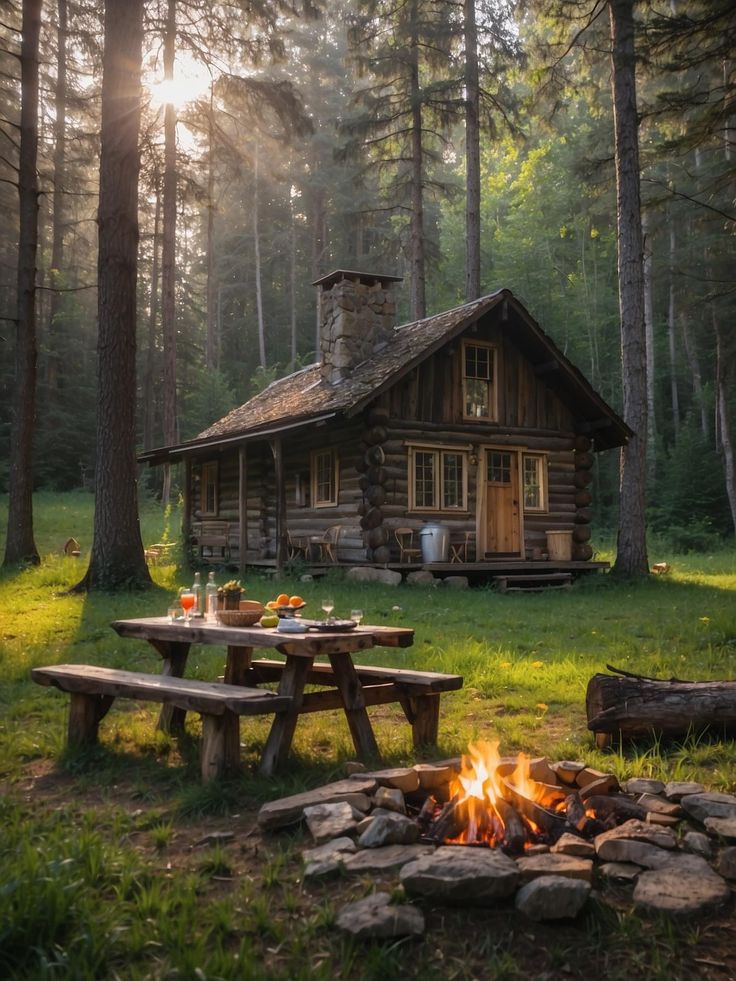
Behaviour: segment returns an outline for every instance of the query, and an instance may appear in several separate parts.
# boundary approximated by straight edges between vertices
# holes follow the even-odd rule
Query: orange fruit
[[[297,595],[294,595],[290,597],[288,605],[292,607],[301,607],[305,602],[301,596]]]
[[[267,609],[274,610],[279,606],[279,604],[277,600],[273,600],[269,601],[265,604]]]
[[[289,606],[289,594],[282,593],[277,596],[276,601],[277,606]]]

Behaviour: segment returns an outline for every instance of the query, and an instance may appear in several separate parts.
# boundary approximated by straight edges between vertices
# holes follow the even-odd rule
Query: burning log
[[[565,813],[566,819],[569,825],[579,831],[583,832],[589,821],[589,817],[578,793],[575,792],[568,795],[565,801]]]
[[[678,679],[660,680],[629,673],[607,665],[615,676],[596,674],[589,682],[586,697],[588,729],[596,734],[598,746],[607,746],[615,735],[624,738],[655,734],[670,736],[681,736],[692,730],[700,731],[713,726],[730,730],[736,729],[736,681],[686,681]]]
[[[467,822],[467,809],[462,806],[464,802],[460,794],[456,794],[453,798],[444,805],[440,814],[428,833],[428,837],[436,841],[442,842],[446,840],[455,838],[461,833]]]
[[[618,823],[623,823],[628,820],[634,818],[645,821],[647,812],[645,808],[637,804],[629,798],[622,795],[595,795],[588,798],[585,803],[585,810],[594,812],[597,818],[604,821],[611,817]]]
[[[517,814],[513,806],[502,799],[498,799],[494,805],[503,824],[503,848],[512,854],[521,853],[528,839],[527,828]]]

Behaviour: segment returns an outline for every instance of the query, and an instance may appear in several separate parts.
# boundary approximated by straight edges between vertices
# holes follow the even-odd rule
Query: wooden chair
[[[301,559],[308,560],[309,540],[308,536],[296,534],[287,529],[286,535],[287,539],[287,554],[290,561]]]
[[[470,551],[475,549],[475,531],[465,531],[463,538],[450,543],[450,561],[453,563],[461,563],[469,561],[469,555]]]
[[[210,559],[215,559],[215,550],[219,551],[221,560],[226,560],[230,558],[230,541],[229,537],[230,531],[229,522],[220,520],[202,520],[197,541],[200,560],[205,558],[205,550],[208,550],[208,555]]]
[[[318,557],[319,561],[328,561],[333,563],[337,563],[337,544],[341,528],[341,525],[334,525],[327,528],[322,537],[318,537],[312,538],[311,542],[318,550]]]
[[[409,527],[400,527],[395,529],[395,535],[399,548],[399,563],[411,563],[417,561],[421,555],[421,548],[415,546],[414,541],[415,530]]]

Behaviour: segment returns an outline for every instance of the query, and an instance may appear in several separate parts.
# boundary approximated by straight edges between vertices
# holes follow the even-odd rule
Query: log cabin
[[[594,453],[622,446],[632,432],[553,342],[514,295],[506,288],[421,321],[396,327],[393,289],[399,277],[338,269],[316,281],[320,325],[320,361],[279,380],[190,440],[144,453],[139,459],[152,465],[184,462],[184,533],[199,560],[228,563],[240,567],[296,562],[443,569],[447,571],[532,568],[592,568],[591,522],[594,514],[591,488]]]

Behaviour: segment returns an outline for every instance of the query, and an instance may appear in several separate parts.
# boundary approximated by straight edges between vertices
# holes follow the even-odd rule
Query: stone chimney
[[[400,282],[402,277],[343,270],[336,270],[313,283],[319,289],[320,357],[322,378],[330,384],[335,384],[350,376],[355,367],[370,357],[391,339],[396,309],[392,293],[393,283]]]

